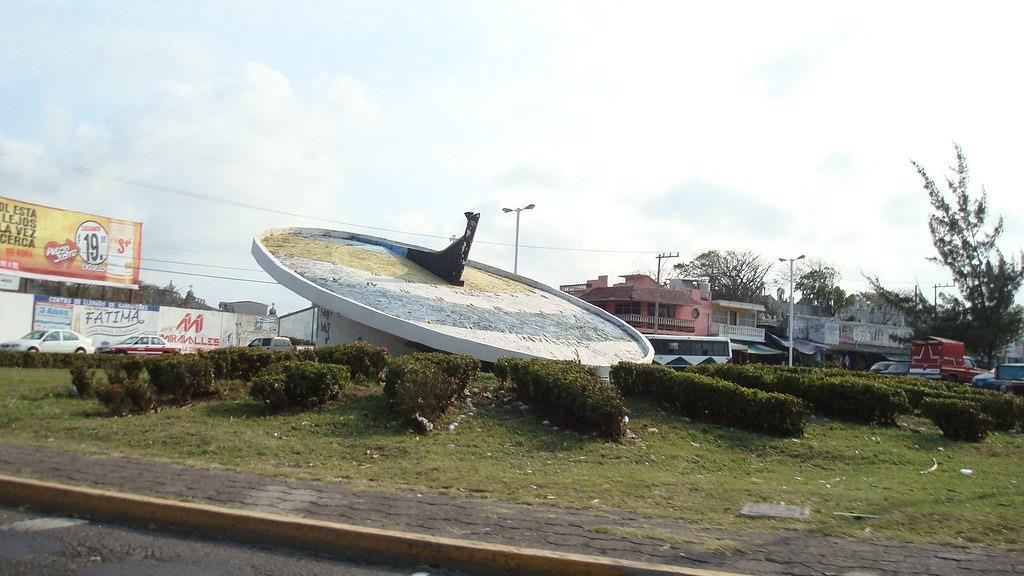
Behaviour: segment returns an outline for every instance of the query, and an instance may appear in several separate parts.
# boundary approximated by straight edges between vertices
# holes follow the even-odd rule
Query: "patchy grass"
[[[269,416],[238,387],[226,399],[125,418],[110,418],[98,401],[75,399],[66,370],[0,369],[0,439],[47,445],[93,454],[123,454],[164,459],[199,466],[223,466],[262,473],[343,482],[365,488],[480,495],[508,501],[593,509],[622,509],[654,517],[679,518],[696,526],[746,530],[804,529],[831,534],[953,544],[983,543],[1022,550],[1019,513],[1024,507],[1024,436],[1014,433],[994,434],[981,443],[949,442],[927,420],[908,419],[891,429],[812,419],[803,438],[783,439],[685,421],[662,410],[656,403],[631,401],[630,428],[637,437],[619,442],[607,442],[543,426],[530,412],[495,404],[478,394],[475,408],[461,407],[450,419],[460,424],[449,432],[443,422],[432,435],[422,437],[393,425],[379,386],[355,386],[340,403],[320,410]],[[736,516],[745,502],[770,502],[810,506],[813,512],[808,520],[749,519]],[[879,515],[878,519],[855,520],[832,513],[851,512]],[[482,375],[476,385],[486,392],[496,385],[492,376]],[[938,470],[921,475],[936,458]],[[960,468],[973,468],[973,477],[960,474]]]
[[[659,540],[668,544],[692,545],[702,549],[707,552],[724,555],[732,555],[745,554],[751,551],[750,546],[738,543],[726,538],[715,537],[702,534],[687,534],[675,531],[661,529],[633,528],[617,526],[603,525],[589,529],[596,533]]]

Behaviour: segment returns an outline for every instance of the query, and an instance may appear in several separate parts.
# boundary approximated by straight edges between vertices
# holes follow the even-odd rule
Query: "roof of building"
[[[714,299],[711,303],[715,306],[718,306],[726,308],[736,308],[754,311],[763,312],[765,311],[765,307],[761,304],[757,304],[753,303]]]
[[[656,298],[655,287],[628,285],[621,286],[599,287],[592,288],[576,296],[587,302],[624,301],[655,302],[656,300],[664,304],[692,305],[697,304],[687,291],[661,288]]]

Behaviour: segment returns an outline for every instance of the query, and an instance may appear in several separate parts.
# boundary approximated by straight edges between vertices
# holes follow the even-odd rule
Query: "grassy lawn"
[[[630,430],[637,436],[615,444],[551,429],[517,407],[496,406],[480,395],[450,418],[460,424],[451,432],[443,425],[424,438],[393,425],[377,386],[353,387],[341,403],[328,409],[269,416],[241,390],[228,398],[141,416],[110,418],[98,401],[73,398],[67,370],[1,368],[0,373],[0,439],[51,446],[93,454],[120,454],[159,458],[199,466],[217,465],[268,474],[345,482],[362,488],[427,491],[592,509],[624,509],[650,516],[678,518],[700,526],[740,530],[805,529],[830,534],[952,544],[984,543],[1021,551],[1021,514],[1024,509],[1024,434],[1001,433],[974,444],[947,441],[927,420],[908,418],[895,428],[879,428],[814,419],[801,439],[782,439],[689,422],[665,412],[655,403],[630,402]],[[743,519],[736,515],[745,502],[771,502],[809,506],[813,514],[806,520]],[[851,512],[878,515],[879,519],[853,520],[833,512]],[[476,382],[482,391],[496,386],[492,376],[484,375]],[[939,469],[926,475],[919,472],[932,466],[934,457]],[[973,468],[973,477],[960,474],[960,468]]]

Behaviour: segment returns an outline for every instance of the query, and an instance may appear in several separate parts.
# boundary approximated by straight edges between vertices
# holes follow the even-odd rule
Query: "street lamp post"
[[[517,274],[519,233],[520,212],[524,210],[529,210],[534,208],[536,205],[531,203],[524,207],[520,208],[502,208],[503,212],[507,213],[515,211],[516,215],[516,227],[515,244],[514,267],[514,273]]]
[[[795,258],[778,258],[779,262],[784,262],[788,261],[790,266],[789,312],[788,343],[788,366],[793,367],[793,352],[794,338],[793,329],[794,307],[794,261],[802,259],[806,256],[801,255]]]

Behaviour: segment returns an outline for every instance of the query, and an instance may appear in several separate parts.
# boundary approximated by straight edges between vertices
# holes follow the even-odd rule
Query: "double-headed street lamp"
[[[788,366],[793,367],[793,347],[794,343],[793,326],[794,302],[794,261],[802,259],[806,256],[802,255],[795,258],[778,258],[779,262],[784,262],[788,261],[790,266],[790,281],[789,298],[790,302],[789,311],[789,323],[788,334],[789,338],[788,357]]]
[[[519,233],[520,211],[533,209],[535,205],[531,203],[524,207],[520,208],[502,208],[503,212],[507,213],[515,211],[516,215],[516,225],[515,246],[514,269],[514,273],[517,274],[518,253]]]

